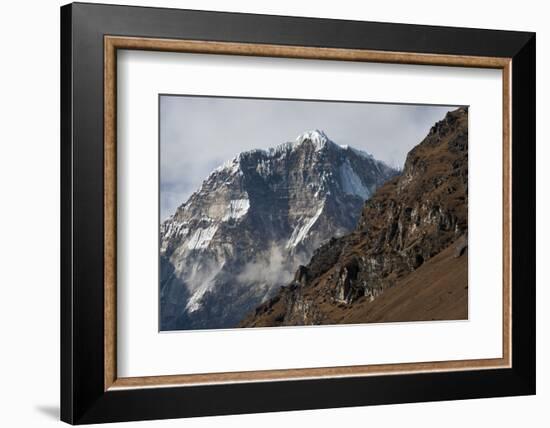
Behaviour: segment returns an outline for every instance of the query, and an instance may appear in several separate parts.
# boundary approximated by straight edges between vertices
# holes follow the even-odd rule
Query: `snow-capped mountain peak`
[[[301,134],[297,137],[295,141],[296,145],[302,144],[306,141],[310,141],[314,146],[318,150],[319,150],[326,146],[331,141],[328,137],[324,131],[316,129],[317,130],[313,130],[307,131]]]
[[[306,263],[320,242],[354,229],[365,200],[382,184],[395,174],[394,170],[371,157],[340,146],[330,140],[322,130],[304,132],[293,142],[288,142],[266,150],[250,150],[239,154],[213,171],[190,197],[161,227],[161,329],[215,328],[232,327],[251,309],[290,279],[298,265]],[[232,305],[231,312],[227,311],[228,304]]]

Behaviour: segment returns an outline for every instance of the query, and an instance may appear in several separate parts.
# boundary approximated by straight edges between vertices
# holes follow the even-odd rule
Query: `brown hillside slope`
[[[378,321],[465,318],[467,314],[467,298],[458,294],[459,289],[467,291],[467,256],[451,259],[444,251],[456,242],[462,242],[462,247],[467,247],[468,111],[462,108],[447,114],[444,119],[434,125],[425,139],[409,152],[402,175],[386,183],[366,202],[356,230],[350,234],[330,241],[318,249],[307,266],[301,266],[296,273],[294,281],[244,319],[239,326],[309,325],[368,322]],[[448,304],[441,303],[437,310],[420,310],[421,304],[415,292],[432,302],[445,286],[453,289]],[[380,307],[385,304],[389,305],[384,311]],[[409,288],[400,295],[398,290]]]
[[[372,301],[366,299],[362,302],[358,301],[351,311],[339,308],[341,316],[339,323],[394,322],[434,320],[455,320],[468,318],[468,259],[467,252],[456,259],[456,246],[452,245],[425,263],[416,270],[398,280],[394,286],[389,288],[376,299]],[[338,314],[334,313],[332,317],[337,320]]]

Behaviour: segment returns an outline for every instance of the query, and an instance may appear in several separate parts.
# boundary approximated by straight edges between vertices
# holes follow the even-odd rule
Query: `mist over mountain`
[[[295,140],[267,150],[254,150],[241,153],[213,171],[196,191],[160,226],[160,330],[227,328],[236,327],[249,312],[275,295],[281,287],[291,281],[298,266],[308,263],[315,249],[331,238],[343,236],[355,228],[365,201],[373,195],[377,188],[396,175],[397,171],[362,151],[333,143],[322,130],[307,131]]]

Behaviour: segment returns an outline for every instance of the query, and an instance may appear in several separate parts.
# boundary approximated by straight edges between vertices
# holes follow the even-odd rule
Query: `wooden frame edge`
[[[253,371],[180,375],[136,377],[119,378],[110,386],[109,390],[182,386],[193,386],[214,384],[259,382],[268,381],[288,381],[310,379],[361,377],[380,375],[398,375],[416,373],[459,371],[475,369],[496,369],[506,367],[506,362],[502,359],[466,360],[435,362],[388,364],[296,369],[288,369]]]
[[[117,187],[116,132],[116,47],[105,39],[104,48],[104,176],[104,389],[106,390],[115,382],[117,370],[116,353],[116,277],[117,273],[116,262],[117,257],[116,242],[116,227],[117,223],[116,200]]]
[[[104,390],[182,386],[192,386],[210,384],[297,380],[304,379],[350,377],[415,373],[510,368],[512,360],[511,261],[511,194],[512,176],[511,153],[511,100],[512,58],[409,53],[365,50],[223,42],[112,36],[104,36],[104,248]],[[503,354],[503,358],[412,363],[276,370],[117,378],[116,348],[116,56],[117,49],[143,50],[193,53],[351,61],[502,69],[503,75]]]
[[[503,241],[503,358],[508,368],[512,367],[512,209],[512,177],[513,173],[512,156],[512,61],[510,58],[504,66],[502,71],[503,91],[503,166]]]
[[[144,50],[208,54],[212,54],[307,59],[372,62],[421,65],[437,65],[484,68],[503,68],[510,62],[510,58],[417,53],[355,49],[315,47],[304,46],[261,44],[189,40],[112,36],[104,36],[105,45],[116,49]]]

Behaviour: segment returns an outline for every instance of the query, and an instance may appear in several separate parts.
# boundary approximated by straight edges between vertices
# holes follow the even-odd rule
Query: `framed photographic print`
[[[61,189],[62,193],[61,386],[61,420],[75,424],[535,394],[535,35],[531,33],[75,3],[61,8]]]

